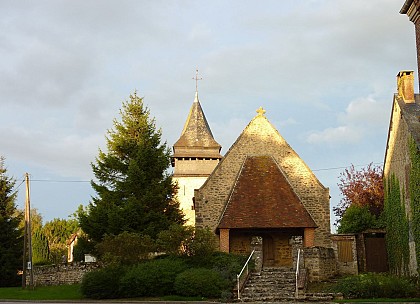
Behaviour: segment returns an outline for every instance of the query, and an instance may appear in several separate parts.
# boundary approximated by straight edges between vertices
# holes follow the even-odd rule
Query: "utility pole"
[[[33,278],[32,255],[32,245],[31,226],[30,203],[30,187],[29,174],[27,173],[25,174],[26,188],[25,213],[24,241],[23,262],[22,288],[26,288],[26,278],[29,270],[30,279],[29,282],[29,287],[33,289]]]

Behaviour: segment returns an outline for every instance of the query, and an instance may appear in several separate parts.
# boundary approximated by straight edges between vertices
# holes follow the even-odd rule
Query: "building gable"
[[[261,110],[249,123],[204,184],[195,194],[196,208],[196,226],[201,227],[208,227],[216,231],[216,229],[233,189],[242,165],[248,156],[272,156],[305,208],[318,226],[315,237],[315,244],[321,246],[327,246],[331,244],[329,239],[330,231],[329,189],[324,187],[309,168],[267,119]]]

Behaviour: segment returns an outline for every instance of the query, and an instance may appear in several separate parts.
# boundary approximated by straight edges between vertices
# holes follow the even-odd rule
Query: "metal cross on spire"
[[[196,73],[195,77],[191,78],[196,81],[196,93],[198,93],[198,81],[203,79],[201,78],[203,77],[198,77],[198,69],[196,69]]]

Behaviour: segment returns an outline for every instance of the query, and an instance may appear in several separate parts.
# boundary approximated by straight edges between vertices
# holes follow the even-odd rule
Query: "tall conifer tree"
[[[7,176],[7,171],[4,164],[4,158],[0,156],[0,287],[11,286],[18,286],[21,280],[18,274],[18,270],[23,268],[22,267],[23,241],[22,232],[19,226],[21,219],[15,205],[16,193],[12,192],[15,184],[15,181]]]
[[[79,212],[79,218],[82,229],[95,241],[99,242],[106,233],[116,235],[124,231],[146,234],[154,238],[160,231],[168,229],[172,223],[183,223],[183,217],[179,208],[179,204],[174,198],[176,189],[172,182],[172,178],[166,171],[170,164],[170,151],[166,144],[161,142],[161,131],[156,129],[155,120],[151,118],[149,110],[143,103],[143,99],[137,96],[136,92],[131,95],[129,100],[124,102],[120,111],[121,121],[114,120],[114,128],[107,132],[107,153],[100,150],[96,162],[92,164],[93,172],[97,180],[90,183],[97,194],[90,203],[87,212]]]

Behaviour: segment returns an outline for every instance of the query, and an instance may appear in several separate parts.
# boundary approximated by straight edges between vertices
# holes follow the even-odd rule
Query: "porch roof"
[[[248,156],[246,159],[238,176],[236,182],[226,206],[225,210],[220,219],[218,229],[235,228],[311,228],[318,227],[296,194],[283,173],[275,161],[272,156]]]

